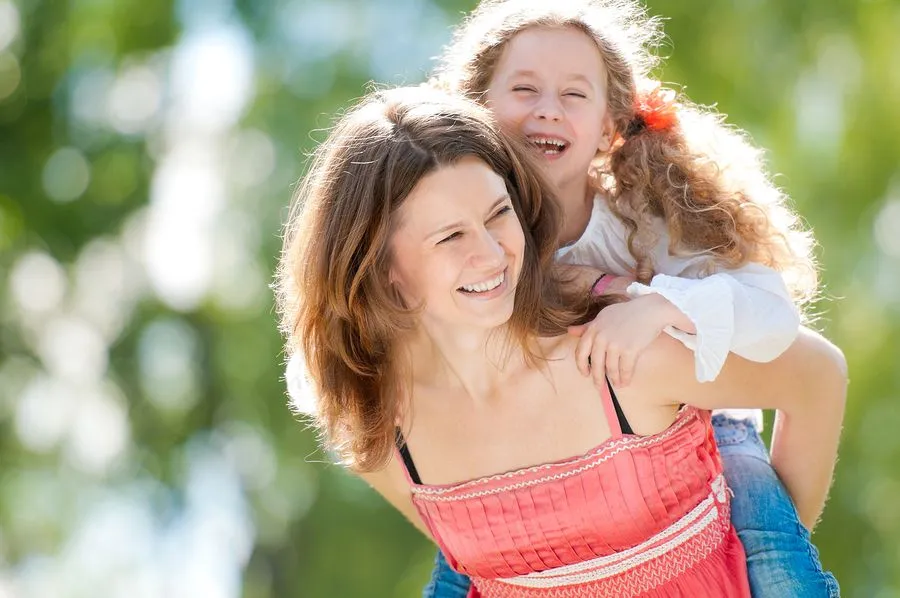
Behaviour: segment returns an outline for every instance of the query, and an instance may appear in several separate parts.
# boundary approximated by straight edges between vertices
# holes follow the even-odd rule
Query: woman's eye
[[[565,96],[576,97],[584,99],[587,97],[584,93],[576,91],[571,91],[564,94]]]
[[[512,210],[511,206],[503,206],[493,215],[491,219],[495,219],[503,215],[511,212]]]
[[[439,240],[437,244],[442,244],[456,239],[462,236],[462,232],[455,232],[445,237],[440,240]]]
[[[512,88],[512,91],[517,92],[536,92],[535,88],[528,86],[516,86]]]

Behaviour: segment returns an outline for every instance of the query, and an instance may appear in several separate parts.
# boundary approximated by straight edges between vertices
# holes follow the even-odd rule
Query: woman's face
[[[423,307],[421,316],[424,322],[440,326],[493,328],[508,322],[513,312],[515,286],[521,271],[525,247],[524,233],[512,205],[504,180],[482,161],[474,157],[465,157],[453,165],[440,168],[421,179],[397,213],[397,220],[391,243],[392,259],[390,277],[408,307]]]
[[[613,126],[607,107],[606,69],[595,41],[582,31],[571,27],[553,28],[535,27],[521,31],[507,43],[493,73],[486,96],[487,104],[505,130],[527,137],[537,148],[544,161],[549,179],[559,188],[571,181],[586,178],[591,162],[599,152],[609,151]]]

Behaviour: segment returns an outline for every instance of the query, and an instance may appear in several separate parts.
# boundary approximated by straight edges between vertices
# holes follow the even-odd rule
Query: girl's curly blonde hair
[[[819,280],[813,253],[814,239],[788,204],[788,198],[773,184],[764,167],[762,152],[750,143],[745,133],[724,123],[723,117],[680,96],[675,99],[676,123],[662,130],[635,127],[637,90],[655,85],[649,73],[659,64],[654,50],[662,38],[660,19],[649,17],[643,5],[633,0],[485,0],[462,22],[440,59],[430,84],[477,99],[484,97],[506,44],[518,33],[534,27],[573,28],[594,40],[607,70],[607,107],[619,137],[608,155],[598,155],[591,169],[591,182],[608,200],[611,209],[629,228],[628,245],[637,265],[635,275],[644,283],[653,276],[652,249],[658,241],[658,219],[664,220],[669,238],[669,252],[674,255],[708,255],[704,275],[722,269],[735,269],[753,261],[780,271],[799,305],[814,298]]]

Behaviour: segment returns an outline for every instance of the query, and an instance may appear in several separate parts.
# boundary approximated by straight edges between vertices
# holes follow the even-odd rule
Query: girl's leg
[[[747,554],[749,576],[753,598],[782,598],[788,596],[796,598],[827,598],[840,596],[838,583],[831,573],[823,571],[817,550],[810,540],[809,532],[800,522],[791,499],[769,462],[768,454],[752,419],[736,419],[724,413],[716,413],[713,417],[713,427],[723,461],[726,480],[733,493],[731,518]]]
[[[431,579],[423,592],[423,598],[467,598],[470,587],[470,581],[466,576],[453,570],[447,562],[443,554],[439,551],[436,557]]]

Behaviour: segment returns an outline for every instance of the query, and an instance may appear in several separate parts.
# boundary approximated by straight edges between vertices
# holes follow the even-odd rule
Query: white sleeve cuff
[[[306,415],[313,415],[316,411],[316,404],[315,393],[312,385],[308,379],[304,361],[299,353],[295,353],[288,361],[285,372],[285,379],[291,408],[296,413]]]
[[[632,283],[627,289],[628,296],[635,297],[651,294],[658,294],[663,296],[690,319],[696,330],[695,335],[670,327],[665,328],[665,332],[695,352],[695,376],[700,383],[714,380],[721,370],[730,351],[735,329],[733,296],[729,284],[716,275],[700,279],[688,279],[658,274],[651,280],[651,284]]]

